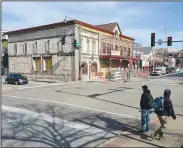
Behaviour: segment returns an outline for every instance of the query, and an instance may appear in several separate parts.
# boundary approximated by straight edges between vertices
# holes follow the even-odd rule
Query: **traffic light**
[[[78,43],[76,39],[74,39],[74,43],[73,43],[75,48],[78,48],[80,45],[79,41]]]
[[[151,47],[154,47],[155,45],[155,33],[151,33]]]
[[[65,45],[65,37],[62,37],[62,41],[61,39],[62,45]]]
[[[172,46],[172,37],[168,37],[167,42],[167,46]]]
[[[76,46],[77,48],[77,41],[78,40],[74,39],[74,44],[73,42],[75,48]]]

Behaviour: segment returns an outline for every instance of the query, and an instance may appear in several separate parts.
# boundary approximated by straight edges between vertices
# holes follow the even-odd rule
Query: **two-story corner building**
[[[17,72],[27,74],[41,74],[48,75],[52,74],[59,75],[64,78],[65,76],[70,80],[77,80],[80,78],[87,80],[90,78],[90,73],[93,71],[99,71],[99,59],[98,40],[99,36],[97,30],[94,26],[77,20],[70,21],[57,23],[41,26],[30,28],[18,30],[7,32],[9,36],[9,58],[10,72]],[[80,48],[78,49],[74,47],[74,39],[81,44]],[[62,40],[63,37],[65,37],[65,45],[63,45]]]
[[[134,39],[123,35],[122,34],[118,25],[119,24],[115,24],[113,30],[106,29],[101,26],[97,26],[93,25],[77,20],[66,21],[62,22],[46,25],[24,29],[12,31],[6,33],[9,37],[8,51],[9,53],[9,68],[10,72],[17,72],[27,74],[38,74],[53,75],[57,75],[63,78],[63,79],[67,77],[68,80],[76,80],[80,79],[87,80],[91,78],[92,73],[103,71],[102,70],[106,63],[108,68],[109,67],[115,68],[120,65],[124,65],[123,61],[127,62],[130,60],[131,50]],[[74,46],[74,40],[81,43],[79,49]],[[65,44],[63,45],[62,38],[65,37]]]

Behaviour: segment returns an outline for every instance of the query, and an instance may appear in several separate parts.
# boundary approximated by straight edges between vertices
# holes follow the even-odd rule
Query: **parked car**
[[[162,68],[155,68],[155,70],[151,72],[151,75],[159,75],[160,76],[164,74],[164,71],[163,73]]]
[[[22,84],[28,84],[28,79],[20,74],[18,73],[12,73],[8,75],[5,80],[5,84],[13,84],[17,85]]]

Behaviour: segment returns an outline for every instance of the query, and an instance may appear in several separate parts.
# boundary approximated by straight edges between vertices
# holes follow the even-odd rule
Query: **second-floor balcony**
[[[118,50],[114,50],[108,49],[106,50],[101,50],[100,52],[100,56],[112,58],[116,57],[114,58],[130,58],[131,57],[131,53],[129,52],[125,52]]]

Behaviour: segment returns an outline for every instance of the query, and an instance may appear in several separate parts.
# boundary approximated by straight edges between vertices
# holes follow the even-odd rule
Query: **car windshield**
[[[15,77],[20,78],[25,78],[20,74],[16,74]]]

